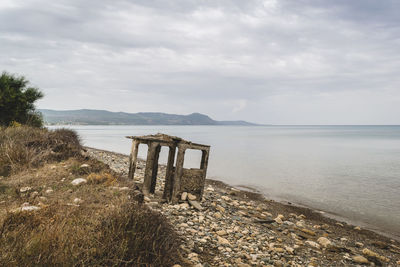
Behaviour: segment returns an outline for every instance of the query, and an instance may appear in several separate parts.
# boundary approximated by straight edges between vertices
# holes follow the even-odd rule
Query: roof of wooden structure
[[[206,145],[194,143],[191,142],[176,136],[167,135],[167,134],[158,133],[154,135],[134,136],[126,136],[126,138],[136,140],[143,143],[154,142],[166,143],[172,145],[176,145],[179,143],[183,143],[192,146],[208,148],[211,146],[207,145]]]

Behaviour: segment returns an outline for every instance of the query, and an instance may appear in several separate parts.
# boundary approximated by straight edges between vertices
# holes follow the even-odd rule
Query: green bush
[[[43,97],[43,93],[37,88],[32,87],[28,87],[28,81],[22,76],[19,77],[14,75],[3,72],[0,77],[0,125],[8,126],[15,122],[36,127],[41,127],[43,124],[43,119],[41,113],[35,110],[34,102]]]

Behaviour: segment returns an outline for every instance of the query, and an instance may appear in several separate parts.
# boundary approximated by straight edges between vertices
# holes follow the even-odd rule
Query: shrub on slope
[[[24,169],[32,167],[37,167],[46,162],[57,161],[69,158],[70,157],[80,155],[81,147],[78,136],[74,131],[65,129],[51,130],[23,126],[21,127],[0,127],[0,176],[6,176]]]

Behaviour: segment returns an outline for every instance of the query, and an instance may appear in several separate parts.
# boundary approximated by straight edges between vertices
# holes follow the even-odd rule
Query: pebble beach
[[[155,194],[144,198],[144,202],[152,209],[161,213],[174,227],[183,240],[181,250],[189,266],[337,266],[400,266],[400,243],[395,240],[357,226],[334,220],[310,209],[282,203],[266,199],[260,194],[242,190],[236,188],[215,180],[206,180],[204,195],[202,201],[195,199],[194,195],[183,193],[179,204],[173,205],[163,202],[161,198],[166,167],[160,164],[158,175]],[[127,179],[129,157],[125,155],[86,147],[86,154],[105,163],[123,179]],[[139,187],[143,182],[145,161],[139,161],[135,175],[134,181]]]

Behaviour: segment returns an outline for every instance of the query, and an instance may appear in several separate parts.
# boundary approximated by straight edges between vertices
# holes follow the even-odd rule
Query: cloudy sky
[[[143,0],[0,0],[0,70],[24,75],[45,93],[46,97],[38,102],[38,107],[62,110],[84,108],[131,112],[151,111],[184,114],[200,112],[219,120],[242,119],[261,123],[282,124],[400,124],[400,1],[352,0],[263,0],[220,0],[198,1],[190,0],[161,1]]]

